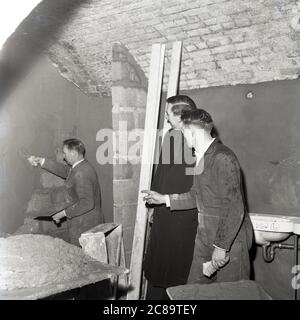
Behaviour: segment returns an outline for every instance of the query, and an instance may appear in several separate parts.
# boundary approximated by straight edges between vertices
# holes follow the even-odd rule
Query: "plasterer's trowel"
[[[54,215],[59,212],[60,212],[60,210],[58,211],[57,212],[46,215],[40,215],[33,218],[34,220],[43,221],[50,221],[54,222],[57,227],[60,227],[61,225],[61,221],[60,223],[56,223],[54,219],[53,221],[53,217],[52,219],[53,215]]]

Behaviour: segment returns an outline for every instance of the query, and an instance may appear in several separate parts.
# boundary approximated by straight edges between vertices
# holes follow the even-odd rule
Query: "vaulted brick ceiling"
[[[166,59],[165,84],[167,81],[172,41],[183,40],[183,52],[180,89],[186,89],[242,83],[252,83],[275,80],[297,78],[300,71],[300,30],[299,26],[300,8],[299,1],[293,0],[44,0],[27,18],[8,41],[5,52],[6,57],[11,63],[11,68],[18,69],[18,63],[31,63],[40,50],[46,52],[63,75],[89,95],[110,95],[112,48],[113,43],[120,42],[126,46],[144,71],[148,76],[152,43],[166,43]]]

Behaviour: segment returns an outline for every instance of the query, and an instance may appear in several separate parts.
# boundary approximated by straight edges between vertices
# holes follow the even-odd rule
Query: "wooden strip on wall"
[[[147,219],[147,209],[143,200],[143,194],[141,194],[141,190],[150,189],[154,157],[158,118],[159,112],[163,74],[165,44],[153,44],[152,49],[149,79],[147,99],[145,123],[141,168],[139,188],[137,209],[133,243],[130,269],[129,280],[129,286],[130,290],[127,294],[127,300],[138,300],[140,297],[141,282],[142,274],[142,265]]]
[[[182,41],[177,41],[173,43],[172,52],[171,63],[169,77],[167,96],[167,98],[178,94],[179,81],[180,77],[181,56],[182,50]],[[163,133],[163,137],[167,131],[171,128],[170,124],[167,122],[165,118],[164,117]]]
[[[176,95],[178,92],[179,81],[180,75],[181,56],[182,48],[182,41],[178,41],[173,43],[172,52],[171,62],[169,79],[168,86],[167,98]]]

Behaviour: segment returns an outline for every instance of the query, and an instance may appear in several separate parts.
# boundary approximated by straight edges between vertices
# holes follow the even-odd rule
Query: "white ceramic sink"
[[[250,217],[253,225],[254,230],[255,242],[260,245],[268,244],[271,242],[277,242],[282,241],[288,238],[293,231],[294,225],[293,221],[289,217],[276,215],[266,214],[262,214],[250,213]]]

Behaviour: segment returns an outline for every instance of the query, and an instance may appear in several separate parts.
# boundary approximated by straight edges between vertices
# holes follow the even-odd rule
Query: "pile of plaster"
[[[88,270],[88,263],[90,260],[88,256],[84,254],[83,250],[76,246],[67,243],[60,239],[42,235],[25,234],[23,235],[17,235],[4,238],[0,238],[0,290],[11,290],[25,288],[31,288],[54,284],[59,284],[76,278],[81,273]]]

